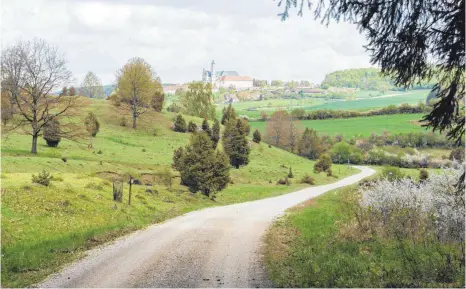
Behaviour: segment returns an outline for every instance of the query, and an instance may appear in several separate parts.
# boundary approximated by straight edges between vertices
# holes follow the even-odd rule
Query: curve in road
[[[265,269],[261,261],[261,237],[274,218],[282,214],[286,209],[331,190],[355,183],[376,172],[370,168],[356,166],[361,172],[331,184],[307,188],[281,196],[249,202],[195,211],[133,233],[110,244],[88,251],[86,257],[68,266],[58,273],[51,276],[37,287],[200,287],[273,287],[265,275]]]

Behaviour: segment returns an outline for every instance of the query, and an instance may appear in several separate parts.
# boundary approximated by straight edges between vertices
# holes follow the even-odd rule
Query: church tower
[[[205,69],[203,67],[202,76],[202,80],[205,84],[207,81],[206,74],[207,76],[207,74]]]
[[[215,64],[214,60],[212,60],[211,65],[211,82],[212,88],[215,86],[216,78]]]

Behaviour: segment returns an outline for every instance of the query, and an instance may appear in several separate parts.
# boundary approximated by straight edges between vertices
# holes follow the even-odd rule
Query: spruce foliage
[[[174,125],[174,131],[179,132],[186,132],[187,130],[186,122],[182,115],[180,114],[178,114]]]
[[[202,130],[206,132],[210,137],[212,133],[207,119],[205,117],[202,123]]]
[[[223,113],[222,117],[221,122],[222,125],[226,125],[230,120],[235,119],[237,118],[236,113],[234,109],[230,103],[229,106],[223,112]]]
[[[215,118],[214,124],[212,128],[211,138],[213,145],[214,150],[216,148],[218,143],[220,139],[220,124],[218,120],[216,119]]]
[[[229,169],[228,158],[223,152],[215,151],[213,148],[212,143],[208,135],[204,132],[192,133],[189,145],[184,148],[180,148],[174,152],[174,162],[172,167],[180,171],[181,179],[182,184],[187,186],[191,192],[201,192],[207,196],[215,199],[215,193],[224,189],[228,185],[229,179]]]
[[[223,140],[223,146],[225,151],[229,157],[231,165],[238,169],[241,166],[247,165],[249,162],[249,156],[250,150],[243,127],[241,120],[230,119],[225,128],[222,140]]]
[[[190,121],[188,125],[188,132],[192,132],[190,133],[197,131],[197,125],[192,121]]]
[[[256,129],[253,134],[253,141],[257,143],[260,143],[261,141],[261,135],[259,131],[257,130],[259,129]]]

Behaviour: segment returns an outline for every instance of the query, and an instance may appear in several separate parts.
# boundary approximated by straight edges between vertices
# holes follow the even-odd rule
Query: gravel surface
[[[333,189],[355,183],[376,171],[366,167],[357,167],[361,172],[332,184],[307,188],[281,196],[255,201],[195,211],[133,233],[107,245],[88,251],[86,257],[68,266],[58,273],[51,276],[37,287],[245,287],[270,287],[274,286],[266,278],[264,266],[261,261],[261,238],[271,222],[288,208]]]

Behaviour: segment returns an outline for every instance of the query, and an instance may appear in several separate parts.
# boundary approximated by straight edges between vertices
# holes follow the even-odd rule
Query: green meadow
[[[212,200],[199,193],[190,193],[180,182],[177,172],[172,171],[171,186],[167,183],[166,172],[171,167],[173,150],[189,143],[189,134],[172,132],[171,128],[175,114],[147,112],[139,121],[137,130],[121,126],[121,116],[104,100],[92,100],[87,107],[83,107],[81,118],[85,117],[87,111],[94,111],[102,127],[93,142],[93,150],[87,147],[88,140],[74,141],[62,140],[57,148],[47,147],[43,139],[39,140],[37,156],[30,153],[31,137],[17,134],[2,135],[1,181],[2,215],[2,283],[4,287],[23,287],[36,283],[57,270],[66,263],[80,257],[85,250],[130,232],[197,209],[254,200],[279,195],[304,187],[298,180],[306,173],[311,174],[316,180],[316,185],[334,182],[343,177],[354,174],[356,170],[343,165],[334,177],[312,173],[314,162],[263,143],[259,144],[251,142],[250,164],[244,167],[230,170],[231,180],[229,186]],[[128,185],[124,184],[123,203],[113,202],[112,181],[128,181],[129,174],[141,181],[141,185],[133,185],[131,205],[128,205]],[[45,169],[54,176],[48,188],[31,182],[31,177]],[[295,176],[290,186],[276,185],[277,180],[286,176],[291,167]],[[186,120],[193,120],[200,126],[202,119],[186,116]]]
[[[392,133],[426,132],[427,132],[426,128],[420,126],[417,122],[422,119],[423,115],[421,114],[398,114],[396,115],[387,115],[364,117],[341,119],[311,120],[305,120],[299,121],[302,128],[308,127],[314,129],[321,134],[334,135],[340,134],[348,138],[355,136],[360,137],[367,137],[373,132],[377,134],[383,133],[385,131]],[[260,121],[255,122],[251,122],[251,130],[258,129],[263,133],[265,133],[266,122]]]

